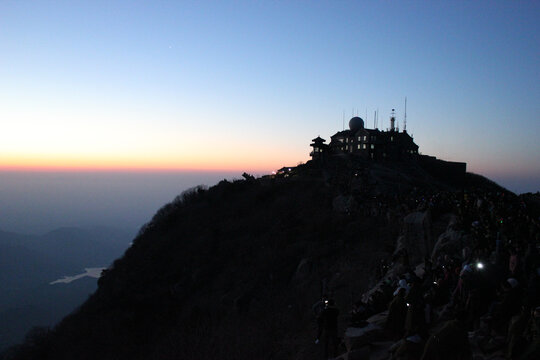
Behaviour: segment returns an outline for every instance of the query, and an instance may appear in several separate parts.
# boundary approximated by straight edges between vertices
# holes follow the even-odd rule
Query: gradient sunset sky
[[[0,169],[161,169],[236,170],[262,174],[309,159],[309,141],[319,135],[328,140],[353,113],[365,118],[367,127],[373,128],[373,112],[379,109],[379,128],[385,129],[393,107],[402,128],[404,100],[407,96],[407,128],[423,153],[450,160],[467,162],[469,171],[488,176],[515,191],[540,191],[540,1],[112,1],[5,1],[0,2]]]

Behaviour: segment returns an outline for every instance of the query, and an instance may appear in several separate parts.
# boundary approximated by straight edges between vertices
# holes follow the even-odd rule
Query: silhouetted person
[[[522,309],[521,314],[512,318],[508,329],[507,342],[507,348],[506,355],[507,359],[514,359],[518,358],[528,344],[525,335],[526,329],[527,331],[530,319],[531,311],[528,307],[524,306]]]
[[[525,266],[525,270],[526,276],[530,276],[535,274],[534,273],[536,272],[536,267],[537,269],[540,265],[540,253],[539,253],[535,243],[528,243],[528,245],[524,260]]]
[[[337,355],[338,340],[337,333],[337,320],[339,313],[339,311],[335,304],[333,299],[328,299],[325,307],[318,317],[318,334],[317,338],[322,341],[324,359],[328,359]]]
[[[368,305],[364,303],[361,301],[357,301],[357,302],[353,304],[353,308],[351,311],[351,326],[356,327],[362,327],[366,325],[367,325],[367,321],[365,321],[368,316],[370,313],[368,309]]]
[[[419,280],[415,278],[409,292],[406,296],[405,299],[408,308],[407,311],[405,323],[405,331],[406,335],[412,335],[424,326],[425,326],[425,319],[423,291],[422,286]]]
[[[493,314],[492,324],[492,328],[501,334],[506,334],[510,320],[513,316],[519,314],[521,307],[522,295],[517,280],[511,277],[502,283],[502,287],[501,300]]]
[[[385,329],[387,333],[391,338],[395,340],[399,339],[403,336],[404,332],[405,323],[407,312],[407,304],[405,299],[406,289],[401,287],[397,290],[397,294],[392,301],[389,306],[389,311],[386,324]]]
[[[532,273],[531,273],[526,291],[526,303],[529,308],[534,309],[540,305],[540,267],[539,267]]]
[[[312,306],[312,310],[317,320],[321,313],[325,308],[328,300],[328,296],[325,294],[323,294],[322,298],[319,300]]]
[[[524,352],[518,359],[523,360],[535,360],[540,358],[540,306],[533,311],[533,316],[530,323],[528,331],[529,344],[525,347]]]

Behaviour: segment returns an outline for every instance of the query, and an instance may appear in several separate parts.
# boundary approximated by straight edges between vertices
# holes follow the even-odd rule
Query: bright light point
[[[480,262],[476,264],[477,268],[478,269],[483,269],[484,265]]]

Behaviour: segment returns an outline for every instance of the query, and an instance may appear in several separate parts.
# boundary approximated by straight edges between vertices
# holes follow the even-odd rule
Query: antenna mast
[[[407,97],[405,97],[405,105],[404,122],[404,127],[403,131],[406,132],[407,116]]]
[[[395,109],[392,109],[390,120],[391,125],[390,127],[390,131],[395,131]]]

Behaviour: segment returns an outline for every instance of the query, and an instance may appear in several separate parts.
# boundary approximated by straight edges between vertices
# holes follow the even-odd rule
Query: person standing
[[[336,307],[333,299],[325,300],[325,307],[319,315],[318,318],[318,331],[317,342],[320,338],[322,342],[323,350],[323,355],[325,360],[337,356],[338,340],[337,332],[338,328],[338,321],[339,309]]]
[[[403,337],[404,333],[404,327],[408,309],[406,299],[405,301],[406,288],[401,287],[397,290],[397,293],[392,301],[389,306],[389,310],[387,320],[385,325],[385,329],[388,336],[393,340],[397,340]]]

